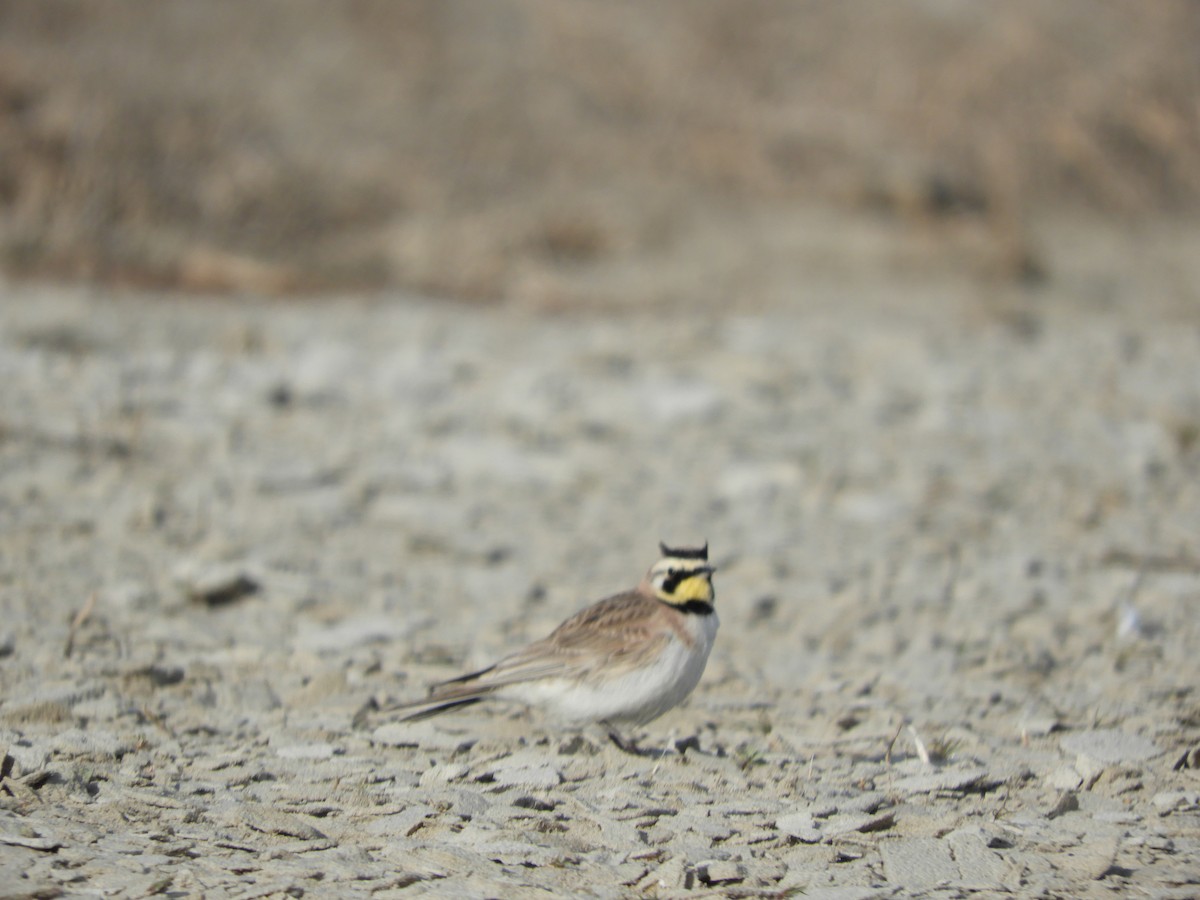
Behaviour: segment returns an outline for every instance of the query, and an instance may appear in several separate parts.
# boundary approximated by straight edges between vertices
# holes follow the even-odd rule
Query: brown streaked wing
[[[612,641],[622,643],[644,639],[655,627],[659,602],[631,590],[597,602],[570,617],[541,642],[560,650],[596,649],[597,645]]]
[[[527,649],[531,651],[540,644],[546,652],[573,659],[573,674],[582,675],[601,667],[615,667],[621,670],[641,664],[658,652],[669,638],[661,617],[666,610],[660,602],[635,591],[630,591],[599,601],[567,620],[545,639]]]
[[[484,694],[508,685],[549,677],[583,678],[599,668],[615,667],[618,672],[637,666],[659,651],[669,638],[659,618],[664,610],[658,602],[635,592],[626,592],[597,602],[569,618],[547,637],[537,641],[501,660],[492,667],[437,685],[425,702],[447,700]]]

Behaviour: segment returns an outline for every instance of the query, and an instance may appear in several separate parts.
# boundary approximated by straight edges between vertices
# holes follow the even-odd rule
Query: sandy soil
[[[985,292],[962,280],[797,287],[794,301],[753,310],[541,315],[464,307],[403,296],[277,304],[7,285],[0,308],[0,753],[0,879],[6,896],[564,896],[966,896],[1193,896],[1200,884],[1200,701],[1196,695],[1200,566],[1200,351],[1190,254],[1156,259],[1157,280],[1126,278],[1131,268],[1096,241],[1051,295]],[[690,702],[645,730],[645,744],[678,749],[661,759],[627,756],[593,733],[568,734],[524,710],[494,705],[411,726],[356,716],[370,702],[418,695],[426,684],[533,639],[588,601],[630,585],[653,559],[657,539],[711,541],[723,626],[705,678]]]

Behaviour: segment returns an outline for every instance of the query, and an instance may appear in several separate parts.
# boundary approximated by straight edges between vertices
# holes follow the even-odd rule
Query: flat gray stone
[[[385,746],[400,747],[416,747],[451,750],[465,742],[463,737],[447,733],[430,721],[421,722],[398,722],[386,723],[376,728],[371,734],[372,741]]]
[[[494,783],[499,785],[532,788],[547,788],[554,787],[562,783],[563,779],[562,773],[548,762],[540,765],[525,765],[497,768],[494,772]]]
[[[880,848],[886,879],[908,891],[934,887],[940,884],[957,882],[960,877],[960,871],[954,860],[951,844],[945,841],[930,837],[917,837],[882,843]]]
[[[49,837],[10,833],[0,833],[0,844],[21,847],[26,849],[44,852],[54,852],[63,846],[62,842],[54,838]]]
[[[826,817],[817,817],[810,812],[802,811],[781,817],[775,820],[775,827],[805,843],[815,843],[856,832],[865,833],[886,830],[894,824],[895,818],[892,812],[834,814]]]
[[[1163,751],[1151,741],[1141,736],[1114,729],[1099,729],[1065,735],[1059,745],[1066,751],[1105,764],[1114,764],[1136,762],[1154,758]]]
[[[1151,801],[1160,814],[1179,811],[1200,809],[1200,791],[1192,789],[1180,789],[1161,792],[1155,795]]]
[[[1063,765],[1054,770],[1046,779],[1048,785],[1058,791],[1072,791],[1078,789],[1083,782],[1083,778],[1077,769],[1069,765]]]
[[[933,793],[938,791],[953,792],[961,792],[971,789],[987,779],[989,774],[987,770],[979,767],[952,767],[925,774],[920,774],[898,779],[894,785],[896,791],[907,794]]]
[[[695,867],[699,881],[703,884],[708,885],[734,884],[744,881],[747,876],[747,870],[744,865],[730,860],[712,860],[698,863]]]
[[[7,753],[13,760],[13,770],[11,774],[14,777],[19,777],[45,769],[51,757],[51,753],[43,743],[18,743],[14,742],[7,745]]]
[[[462,779],[470,773],[470,767],[462,763],[448,763],[432,768],[421,774],[420,785],[426,787],[431,785],[444,784]]]
[[[818,843],[823,837],[821,829],[811,812],[803,811],[782,816],[776,820],[776,828],[791,836],[796,838],[805,843]]]
[[[415,804],[392,814],[380,816],[370,821],[363,830],[371,834],[399,838],[409,837],[426,819],[436,815],[435,809],[425,804]]]
[[[1112,824],[1117,824],[1132,825],[1143,821],[1143,816],[1133,811],[1121,810],[1109,810],[1105,811],[1096,812],[1093,817],[1096,821]]]
[[[1061,728],[1061,724],[1058,718],[1053,716],[1038,716],[1021,720],[1019,730],[1020,734],[1033,737],[1044,737]]]
[[[311,823],[308,817],[278,809],[268,805],[259,803],[243,803],[238,805],[237,810],[240,820],[251,828],[257,831],[293,837],[306,841],[325,839],[325,835]]]
[[[340,748],[330,743],[321,742],[308,744],[289,744],[276,747],[275,751],[277,756],[284,759],[329,759],[340,752]]]
[[[259,591],[261,585],[258,576],[243,562],[215,563],[188,561],[179,565],[175,571],[175,578],[191,601],[212,606],[218,606],[236,602]]]
[[[498,760],[481,774],[491,776],[495,784],[506,786],[518,786],[530,788],[545,788],[554,787],[562,783],[563,777],[561,771],[548,761],[544,754],[529,751],[513,754]]]
[[[959,871],[960,880],[975,890],[999,890],[1015,888],[1019,885],[1009,883],[1015,875],[1013,867],[1003,856],[990,846],[993,842],[993,836],[988,834],[979,826],[965,826],[947,835],[944,839],[950,848],[956,865]]]

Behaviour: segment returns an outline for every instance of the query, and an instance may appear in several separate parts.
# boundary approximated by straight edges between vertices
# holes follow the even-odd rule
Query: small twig
[[[72,620],[64,650],[64,657],[69,658],[73,652],[76,634],[94,610],[96,602],[96,595],[94,591],[75,615]]]
[[[1111,548],[1100,557],[1100,565],[1135,569],[1140,575],[1148,572],[1159,573],[1200,574],[1200,558],[1180,552],[1174,555],[1150,553],[1143,553],[1123,548]]]
[[[903,719],[888,744],[885,753],[885,763],[890,766],[892,762],[892,751],[896,742],[903,731],[907,723]]]
[[[999,807],[992,811],[991,815],[992,821],[998,821],[1002,815],[1006,813],[1009,800],[1011,796],[1011,792],[1007,786],[1005,786],[1003,795]]]
[[[662,764],[664,758],[671,752],[675,745],[676,735],[676,729],[673,728],[669,733],[668,739],[664,748],[659,752],[657,760],[650,774],[651,779],[656,776]]]

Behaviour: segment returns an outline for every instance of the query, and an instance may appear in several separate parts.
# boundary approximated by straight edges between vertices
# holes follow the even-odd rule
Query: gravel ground
[[[396,297],[279,304],[108,294],[4,285],[0,314],[0,896],[654,896],[959,897],[977,891],[1035,897],[1194,896],[1200,891],[1200,547],[1200,332],[1194,315],[1156,314],[1135,295],[1111,301],[982,303],[953,285],[822,291],[767,309],[537,315]],[[566,733],[523,709],[488,705],[411,726],[360,712],[520,646],[589,601],[630,586],[653,560],[658,542],[710,541],[723,626],[703,681],[689,703],[646,728],[642,743],[679,750],[661,758],[626,755],[592,732]]]

